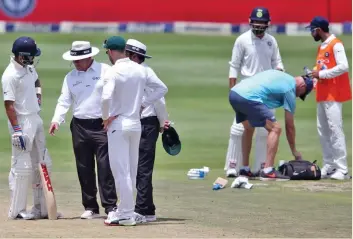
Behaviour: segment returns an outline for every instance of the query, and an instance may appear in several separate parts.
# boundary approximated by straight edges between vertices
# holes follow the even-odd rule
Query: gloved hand
[[[14,127],[13,125],[14,133],[12,135],[12,145],[20,149],[21,150],[26,150],[26,140],[23,134],[21,127],[19,125],[15,125]]]
[[[251,189],[253,185],[254,184],[250,184],[247,177],[240,176],[236,178],[233,182],[231,186],[231,188],[242,188]]]

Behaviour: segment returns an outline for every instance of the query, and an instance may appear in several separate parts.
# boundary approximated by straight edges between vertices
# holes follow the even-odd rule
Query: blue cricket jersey
[[[266,70],[244,80],[234,86],[231,90],[235,92],[244,98],[248,100],[260,102],[264,104],[271,109],[282,107],[293,114],[295,113],[296,103],[296,82],[294,77],[286,73],[276,70]]]

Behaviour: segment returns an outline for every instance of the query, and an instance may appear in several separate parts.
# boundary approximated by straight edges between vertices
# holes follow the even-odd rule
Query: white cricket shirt
[[[98,119],[102,117],[101,110],[101,97],[103,85],[103,76],[111,67],[104,63],[100,63],[93,61],[92,65],[85,72],[74,69],[65,76],[60,97],[59,98],[52,121],[60,124],[65,122],[65,116],[72,105],[73,117],[80,119]]]
[[[128,58],[118,59],[104,77],[104,83],[102,97],[102,118],[106,119],[110,116],[119,116],[116,120],[118,124],[117,128],[122,130],[126,129],[133,130],[141,130],[140,121],[140,114],[141,106],[148,107],[164,96],[168,90],[165,84],[157,77],[149,77],[146,67],[132,61]],[[143,99],[144,93],[144,89],[147,87],[153,90],[148,96]]]
[[[166,103],[164,97],[162,97],[162,98],[158,100],[152,105],[148,106],[143,110],[141,115],[141,119],[144,118],[153,116],[157,116],[158,119],[160,124],[160,127],[163,127],[165,121],[168,120],[168,115],[166,107]],[[140,64],[142,65],[146,68],[147,72],[147,77],[150,78],[157,78],[160,80],[153,70],[153,69],[148,66],[148,65],[144,63]],[[154,90],[146,86],[145,91],[145,93],[143,97],[143,100],[150,95],[153,91]]]
[[[342,43],[336,43],[333,48],[335,60],[337,65],[334,67],[330,69],[322,70],[319,71],[319,78],[322,79],[328,79],[336,77],[343,74],[343,73],[348,72],[349,64],[348,66],[348,61],[346,56],[344,47]],[[337,37],[333,34],[323,42],[322,43],[320,47],[321,49],[325,49],[331,41],[335,39]]]
[[[272,35],[265,33],[262,39],[255,36],[251,30],[249,30],[238,37],[235,42],[233,47],[231,60],[229,63],[230,67],[229,74],[229,78],[233,78],[242,79],[255,75],[257,73],[270,69],[274,69],[278,68],[284,70],[283,64],[276,39]]]
[[[4,72],[2,76],[2,83],[3,95],[4,101],[14,101],[14,107],[17,115],[24,115],[37,114],[40,110],[36,93],[35,86],[35,82],[38,78],[38,74],[33,66],[23,66],[16,62],[12,56],[10,62]]]

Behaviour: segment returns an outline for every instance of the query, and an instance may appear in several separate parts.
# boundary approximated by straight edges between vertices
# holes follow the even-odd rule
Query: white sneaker
[[[105,225],[110,226],[135,226],[136,224],[136,222],[134,216],[129,218],[124,218],[118,219],[120,218],[113,216],[115,217],[110,218],[110,220],[108,219],[107,218],[104,222]]]
[[[229,168],[226,172],[226,176],[229,177],[237,177],[237,172],[235,168]]]
[[[148,222],[152,222],[157,220],[157,219],[156,215],[147,215],[145,216],[147,221]]]
[[[94,212],[90,210],[86,210],[81,216],[81,219],[91,219],[100,218],[100,214],[94,213]]]
[[[349,177],[348,173],[345,174],[338,170],[337,171],[333,173],[330,177],[331,179],[338,180],[345,180],[350,179],[350,175]]]
[[[110,225],[115,223],[113,222],[118,222],[119,220],[117,211],[111,211],[110,213],[109,211],[107,218],[104,222],[106,225]]]
[[[142,215],[138,213],[134,212],[134,214],[135,220],[137,224],[144,223],[148,222],[147,221],[146,216]]]
[[[35,215],[29,212],[24,211],[20,212],[17,216],[16,219],[30,220],[34,220],[35,219]]]
[[[337,169],[333,168],[329,165],[324,165],[321,170],[321,179],[325,179],[330,178],[330,177],[336,170]]]

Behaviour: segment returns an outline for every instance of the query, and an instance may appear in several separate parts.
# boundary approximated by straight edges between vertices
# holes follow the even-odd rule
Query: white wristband
[[[42,94],[42,90],[41,87],[37,87],[35,88],[36,90],[36,94]]]

